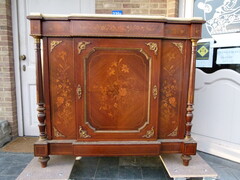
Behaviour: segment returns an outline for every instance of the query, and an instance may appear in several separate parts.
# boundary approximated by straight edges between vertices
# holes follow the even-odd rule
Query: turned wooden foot
[[[184,155],[184,153],[181,157],[182,161],[183,159],[183,164],[184,166],[188,166],[189,165],[189,161],[192,159],[190,155]]]
[[[45,157],[39,157],[39,160],[38,160],[41,164],[42,169],[43,168],[47,167],[47,164],[50,158],[51,157],[47,156]]]

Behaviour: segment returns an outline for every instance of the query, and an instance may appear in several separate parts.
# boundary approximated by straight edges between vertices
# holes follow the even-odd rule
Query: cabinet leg
[[[188,155],[182,154],[181,159],[183,160],[183,164],[184,166],[188,166],[191,159],[192,159],[190,155]]]
[[[48,156],[44,157],[39,157],[39,161],[41,164],[42,169],[43,168],[47,167],[47,164],[50,158],[51,157]]]

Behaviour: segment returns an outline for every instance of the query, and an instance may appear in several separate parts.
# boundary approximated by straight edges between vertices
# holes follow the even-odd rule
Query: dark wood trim
[[[40,37],[34,37],[35,39],[35,43],[36,65],[36,84],[37,98],[37,102],[38,108],[37,106],[38,115],[37,115],[39,123],[39,130],[40,132],[39,139],[43,141],[47,139],[46,133],[45,130],[46,125],[45,124],[45,117],[46,119],[45,108],[44,98],[43,89],[43,84],[42,67],[41,54],[41,50]]]
[[[50,78],[49,71],[49,67],[48,50],[48,38],[44,37],[43,38],[43,57],[43,69],[44,75],[43,73],[44,83],[44,88],[43,86],[44,92],[45,105],[46,109],[45,111],[46,115],[46,131],[47,139],[52,139],[51,124],[51,109],[50,102],[51,104],[50,97],[50,82],[48,81]]]
[[[146,142],[139,142],[135,143],[130,141],[123,143],[118,143],[117,141],[108,143],[107,141],[100,143],[102,142],[78,142],[73,140],[69,142],[58,140],[53,140],[55,141],[39,142],[35,143],[34,146],[35,152],[34,156],[45,156],[49,154],[52,155],[59,155],[64,154],[64,155],[87,156],[118,156],[141,155],[147,155],[145,154],[156,156],[161,154],[172,153],[182,153],[186,155],[196,155],[196,142],[192,141],[188,142],[179,140],[180,141],[176,142],[170,140]]]

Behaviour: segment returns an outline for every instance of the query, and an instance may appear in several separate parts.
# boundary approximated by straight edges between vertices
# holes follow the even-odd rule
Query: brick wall
[[[178,17],[179,13],[179,0],[168,0],[167,7],[167,16],[170,17]]]
[[[177,17],[178,15],[178,0],[96,0],[96,14],[111,14],[113,9],[114,10],[123,10],[123,14],[153,15],[158,15],[170,17]]]
[[[11,0],[0,0],[0,120],[8,120],[11,126],[12,130],[12,134],[13,136],[17,136],[17,122],[16,101],[16,94],[15,85],[14,70],[13,47],[12,27],[11,14]]]

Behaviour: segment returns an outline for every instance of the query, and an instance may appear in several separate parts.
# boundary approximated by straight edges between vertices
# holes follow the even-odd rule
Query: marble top
[[[143,15],[120,15],[102,14],[47,14],[35,13],[31,13],[28,17],[28,19],[70,19],[100,19],[98,18],[104,19],[123,20],[123,19],[132,20],[145,20],[164,21],[191,21],[189,22],[193,21],[197,22],[198,20],[201,24],[204,21],[203,18],[199,17],[188,18],[170,17],[159,16]]]

